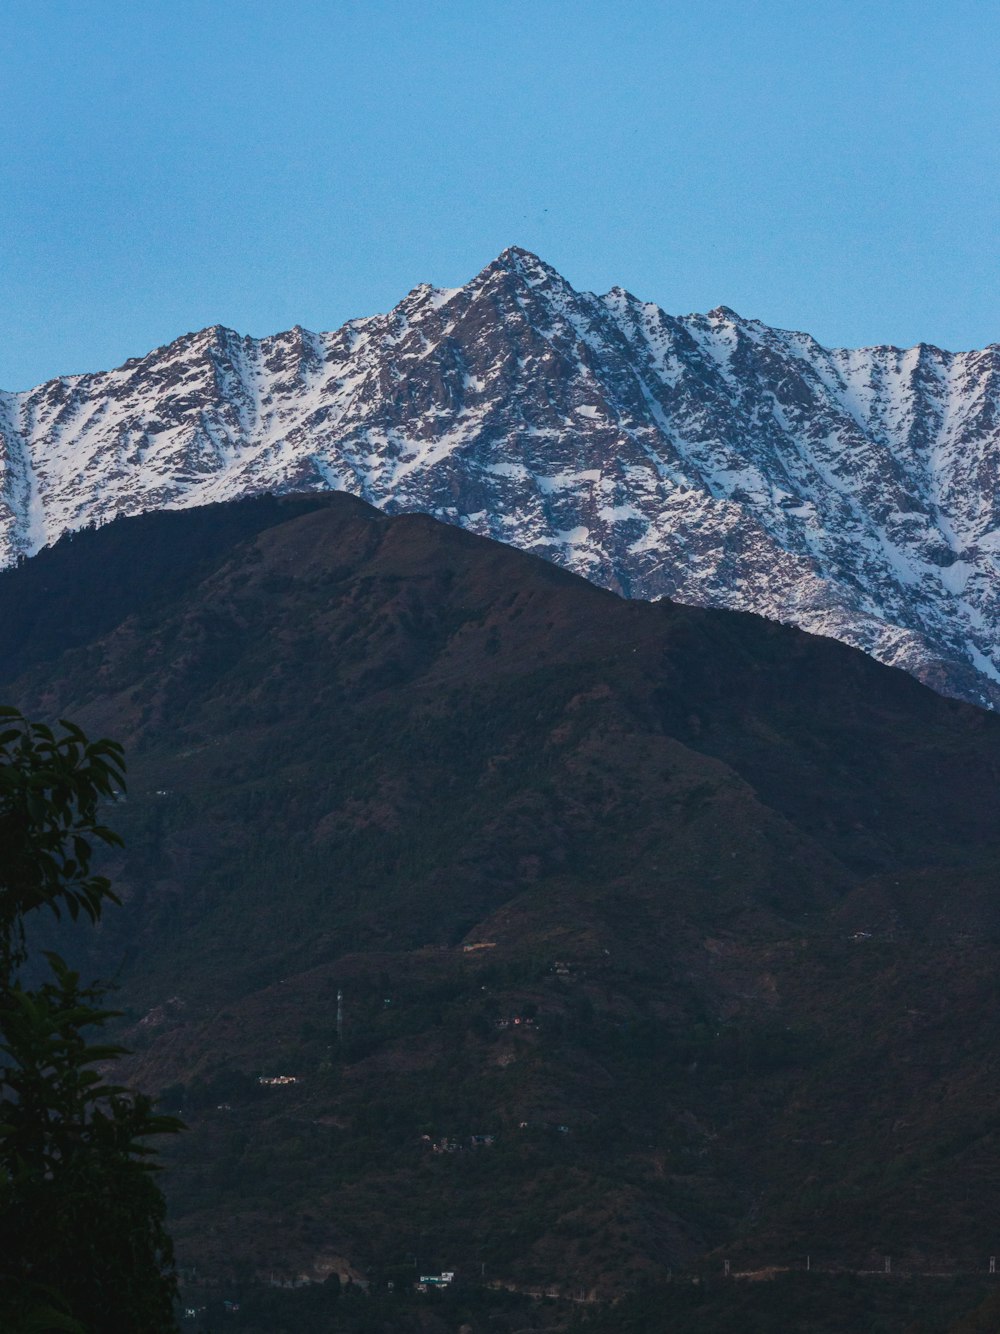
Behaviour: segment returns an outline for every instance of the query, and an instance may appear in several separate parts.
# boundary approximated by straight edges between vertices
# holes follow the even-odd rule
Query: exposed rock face
[[[851,644],[953,696],[1000,707],[1000,346],[954,355],[929,346],[828,351],[805,334],[776,330],[721,307],[707,315],[674,317],[618,288],[603,296],[580,293],[534,255],[509,249],[463,288],[416,287],[391,313],[352,321],[334,333],[289,332],[258,341],[217,326],[182,338],[113,372],[56,379],[28,393],[0,395],[0,560],[8,563],[76,527],[151,508],[182,507],[271,490],[344,489],[392,512],[419,510],[537,553],[628,596],[751,610]]]

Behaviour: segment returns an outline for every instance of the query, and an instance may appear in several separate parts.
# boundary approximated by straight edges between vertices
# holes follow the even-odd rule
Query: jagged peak
[[[1000,704],[992,495],[967,482],[969,450],[981,477],[995,472],[997,437],[988,410],[1000,348],[965,358],[959,375],[929,379],[949,355],[924,343],[913,351],[825,352],[806,334],[771,327],[721,304],[707,314],[675,316],[615,285],[604,297],[578,290],[532,251],[513,244],[461,288],[417,285],[392,312],[350,320],[330,334],[294,328],[259,340],[215,323],[110,371],[59,380],[0,403],[6,442],[0,468],[5,527],[0,531],[0,562],[82,522],[155,504],[185,505],[258,487],[345,486],[383,504],[427,509],[482,528],[535,545],[547,541],[573,569],[604,572],[640,597],[684,592],[719,597],[713,543],[726,542],[737,512],[751,553],[746,584],[725,591],[732,604],[795,619],[922,671],[930,653],[912,638],[918,624],[959,696]],[[817,442],[852,465],[828,474],[788,460],[811,458]],[[845,494],[864,516],[862,538],[838,523]],[[965,572],[947,558],[954,532],[976,557]],[[886,595],[911,619],[897,624],[869,612]],[[781,550],[805,572],[795,597]],[[944,528],[927,505],[948,494]],[[700,536],[682,567],[689,534]],[[967,632],[969,657],[954,647]],[[838,603],[823,601],[835,583]]]
[[[426,281],[415,285],[398,304],[398,306],[412,306],[422,304],[436,290],[432,284]]]
[[[725,305],[720,305],[708,312],[707,318],[723,322],[734,323],[746,323],[746,321],[733,309]]]
[[[503,250],[498,257],[481,272],[473,282],[478,282],[498,274],[511,274],[521,279],[532,287],[553,283],[568,289],[570,285],[557,270],[523,247],[512,245]]]
[[[402,315],[412,315],[425,309],[434,310],[445,304],[463,289],[459,288],[439,288],[428,282],[422,282],[411,289],[403,299],[394,309],[394,313]]]
[[[608,291],[598,298],[603,305],[613,311],[620,311],[624,309],[633,309],[641,307],[645,304],[634,294],[620,285],[614,285]]]

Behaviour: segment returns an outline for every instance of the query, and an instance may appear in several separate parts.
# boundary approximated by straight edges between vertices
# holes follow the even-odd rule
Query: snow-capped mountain
[[[259,341],[218,326],[183,338],[111,372],[57,378],[27,393],[0,394],[0,563],[34,552],[64,531],[150,508],[191,506],[267,490],[344,489],[392,511],[421,510],[548,558],[629,596],[750,610],[853,644],[948,694],[1000,708],[1000,346],[955,355],[930,346],[831,351],[803,333],[776,330],[721,307],[707,314],[673,317],[617,287],[602,296],[576,291],[554,270],[524,250],[512,247],[461,289],[415,288],[391,313],[353,320],[332,334],[292,330]]]

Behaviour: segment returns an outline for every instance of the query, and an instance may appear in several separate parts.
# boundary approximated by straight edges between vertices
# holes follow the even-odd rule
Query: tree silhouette
[[[180,1129],[177,1119],[156,1115],[149,1099],[105,1080],[95,1067],[114,1060],[124,1049],[87,1040],[116,1014],[102,1006],[105,990],[99,985],[85,986],[57,954],[45,952],[50,978],[31,988],[20,976],[29,954],[24,919],[41,908],[97,921],[106,903],[118,903],[106,878],[91,871],[94,845],[119,845],[120,839],[99,820],[99,806],[124,788],[122,747],[110,741],[90,742],[77,726],[62,721],[59,734],[9,708],[0,708],[0,1328],[13,1334],[59,1330],[85,1334],[155,1334],[175,1330],[173,1255],[147,1137]]]

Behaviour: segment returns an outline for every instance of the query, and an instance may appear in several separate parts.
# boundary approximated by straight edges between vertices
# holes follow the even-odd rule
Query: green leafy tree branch
[[[149,1098],[105,1081],[99,1069],[123,1053],[121,1047],[88,1039],[116,1014],[103,1007],[104,988],[85,985],[57,954],[46,953],[51,979],[29,989],[18,975],[27,958],[25,917],[41,908],[97,921],[106,902],[118,903],[106,878],[92,872],[93,845],[121,842],[99,819],[99,806],[125,786],[122,748],[110,741],[89,742],[77,726],[62,722],[60,735],[4,707],[0,718],[0,1329],[13,1332],[72,1331],[76,1334],[154,1334],[175,1329],[173,1256],[149,1137],[180,1129],[180,1121],[157,1115]]]

